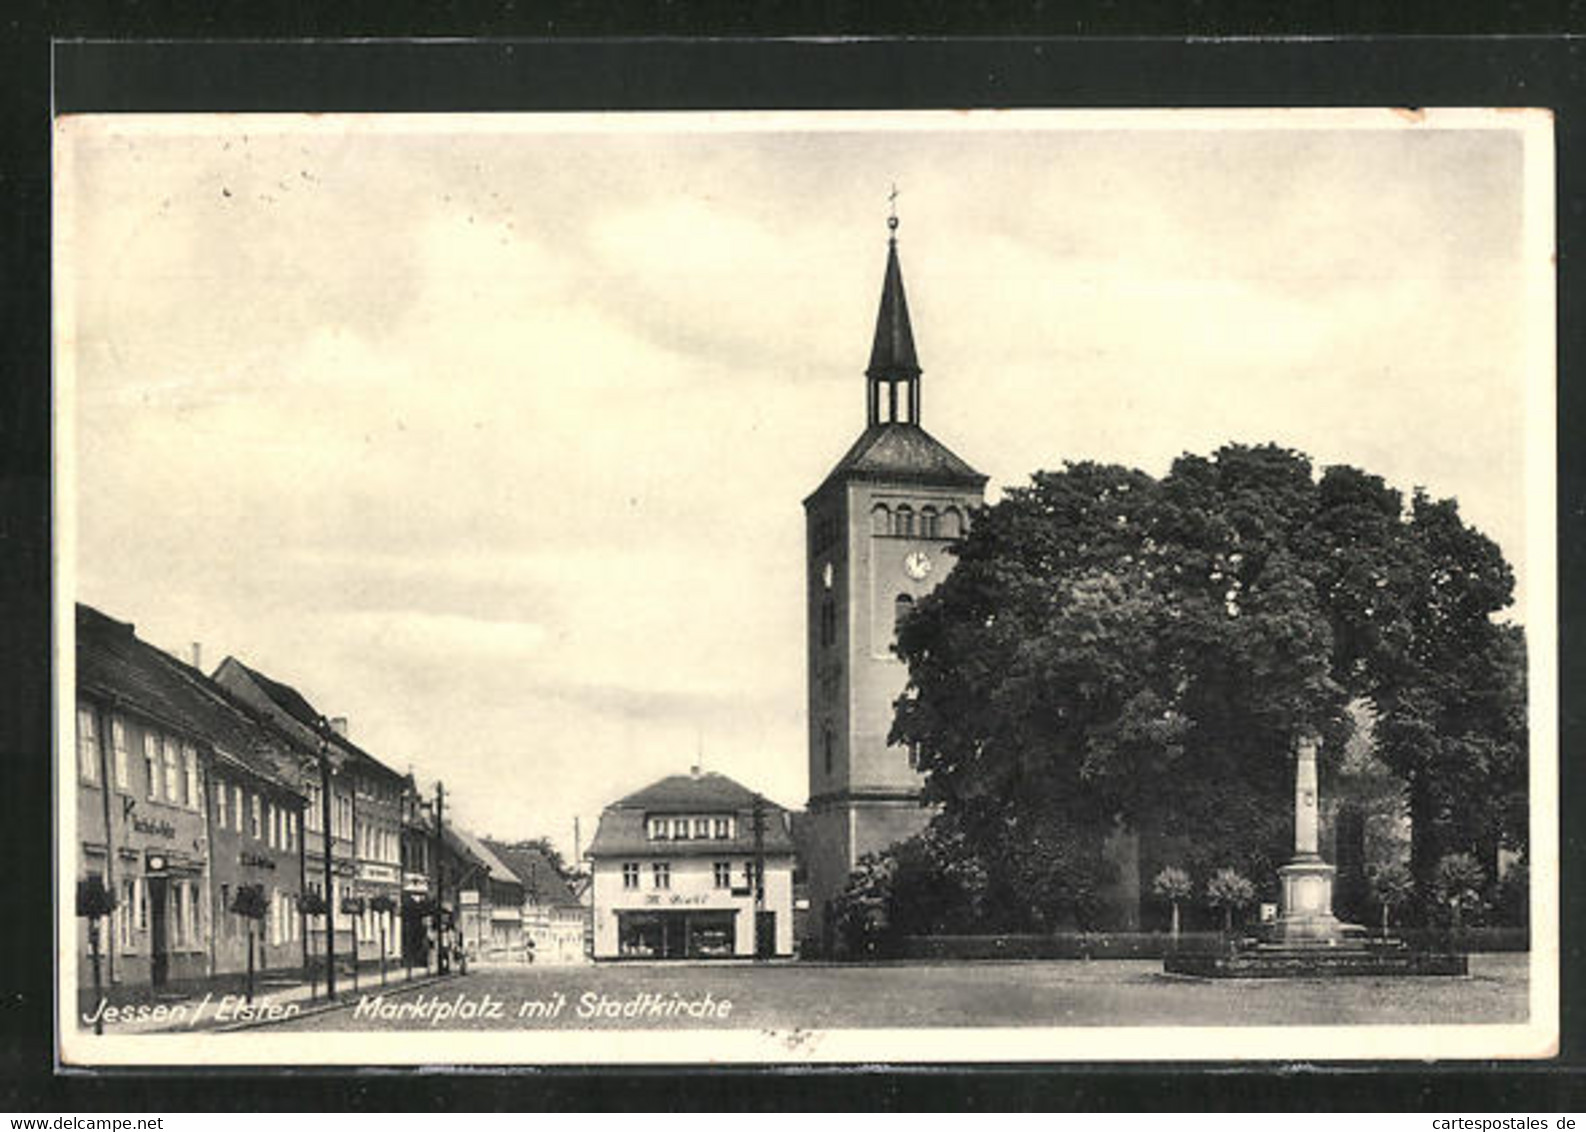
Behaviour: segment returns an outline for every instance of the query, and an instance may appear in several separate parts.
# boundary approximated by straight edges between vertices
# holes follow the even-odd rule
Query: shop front
[[[736,953],[739,913],[734,910],[689,910],[685,911],[617,911],[619,955],[624,958],[698,959],[731,957]]]

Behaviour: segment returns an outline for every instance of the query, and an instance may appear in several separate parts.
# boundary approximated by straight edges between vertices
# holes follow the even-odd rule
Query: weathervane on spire
[[[889,213],[888,224],[889,230],[895,231],[898,228],[899,222],[896,209],[896,202],[899,192],[895,182],[892,182],[891,188],[888,199],[890,212]]]

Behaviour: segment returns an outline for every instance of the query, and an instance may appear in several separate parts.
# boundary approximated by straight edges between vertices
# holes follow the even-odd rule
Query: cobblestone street
[[[561,968],[506,968],[477,971],[418,989],[353,999],[338,1009],[271,1026],[268,1030],[377,1030],[655,1028],[717,1027],[818,1029],[900,1027],[1515,1023],[1526,1020],[1527,956],[1473,955],[1469,978],[1290,980],[1281,982],[1207,981],[1163,975],[1159,961],[1131,961],[920,964],[858,967],[805,965],[634,965]]]

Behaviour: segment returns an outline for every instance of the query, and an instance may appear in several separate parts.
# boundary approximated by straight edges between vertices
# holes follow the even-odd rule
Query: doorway
[[[167,904],[168,880],[164,877],[151,877],[148,881],[148,906],[150,933],[151,984],[155,987],[163,986],[167,983],[169,974],[169,958]]]
[[[776,954],[776,913],[772,911],[757,911],[756,916],[756,942],[755,952],[757,958],[770,958]]]

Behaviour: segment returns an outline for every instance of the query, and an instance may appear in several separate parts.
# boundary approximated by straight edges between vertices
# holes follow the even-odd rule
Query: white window
[[[179,770],[178,747],[176,739],[166,736],[162,740],[165,772],[164,799],[172,804],[180,801],[182,787]]]
[[[640,884],[640,865],[636,862],[628,862],[623,864],[623,889],[638,889]]]
[[[91,783],[98,781],[97,741],[94,712],[90,707],[79,707],[77,711],[77,745],[80,778]]]
[[[146,879],[138,878],[135,890],[135,926],[137,931],[143,932],[148,930],[148,892]]]
[[[719,889],[731,888],[731,867],[730,862],[715,862],[713,866],[714,886]]]
[[[133,935],[134,911],[137,899],[136,892],[137,885],[135,879],[123,879],[120,883],[120,895],[114,917],[116,944],[123,953],[130,953],[134,950]]]
[[[244,831],[244,796],[242,787],[238,784],[233,784],[233,812],[234,828],[240,833]]]
[[[719,817],[715,819],[715,837],[718,839],[729,839],[731,836],[731,824],[728,818]]]
[[[144,731],[143,736],[143,757],[146,779],[148,800],[156,800],[159,796],[159,737],[150,731]]]
[[[216,782],[213,787],[214,803],[214,822],[217,828],[225,828],[227,824],[227,785],[223,782]]]
[[[668,862],[656,862],[652,864],[653,887],[657,889],[670,889],[670,867]]]
[[[278,848],[280,842],[278,825],[279,821],[279,811],[273,803],[268,803],[266,808],[267,824],[267,842],[271,848]]]
[[[182,750],[185,776],[185,792],[184,801],[187,806],[195,810],[199,808],[201,800],[197,755],[193,746],[185,743]]]
[[[649,824],[649,835],[652,840],[668,839],[669,825],[667,820],[663,818],[651,818]]]
[[[689,823],[687,818],[678,818],[673,820],[672,825],[672,837],[679,840],[688,838],[689,834]]]
[[[250,793],[249,797],[250,807],[250,823],[249,832],[254,839],[262,839],[262,801],[260,795],[256,793]]]
[[[125,723],[121,716],[112,716],[112,735],[114,758],[114,770],[116,786],[120,789],[126,790],[130,788],[127,742]]]
[[[710,837],[710,821],[706,818],[695,818],[693,822],[693,836],[697,839],[705,839]]]
[[[308,800],[308,805],[306,813],[306,826],[308,830],[317,832],[321,830],[321,817],[322,797],[319,783],[309,783],[307,788]]]

